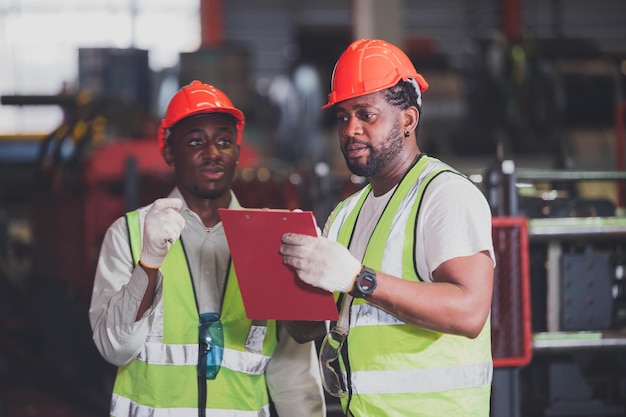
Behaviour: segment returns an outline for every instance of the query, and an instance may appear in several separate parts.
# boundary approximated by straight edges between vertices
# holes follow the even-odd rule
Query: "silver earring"
[[[410,132],[409,131],[405,131],[404,133],[404,137],[408,137],[410,136]]]

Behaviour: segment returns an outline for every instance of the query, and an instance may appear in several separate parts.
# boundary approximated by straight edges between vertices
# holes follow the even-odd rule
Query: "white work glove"
[[[179,212],[182,206],[182,201],[177,198],[164,198],[157,199],[147,213],[144,221],[143,232],[143,241],[140,259],[141,264],[146,267],[155,269],[160,267],[168,252],[172,244],[178,239],[185,224],[185,220]]]
[[[349,252],[347,248],[336,242],[323,237],[316,237],[300,234],[288,233],[283,236],[280,252],[283,256],[283,262],[294,268],[297,275],[301,280],[313,286],[332,292],[338,291],[343,292],[348,292],[352,289],[356,276],[361,270],[362,264]]]

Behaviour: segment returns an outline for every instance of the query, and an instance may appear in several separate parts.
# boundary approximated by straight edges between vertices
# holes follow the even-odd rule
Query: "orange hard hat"
[[[161,121],[158,132],[158,139],[160,148],[164,147],[167,134],[166,130],[171,128],[181,120],[191,116],[208,113],[224,113],[233,116],[237,121],[236,125],[237,131],[237,143],[241,142],[242,133],[245,123],[244,113],[235,107],[225,93],[211,85],[195,80],[178,91],[169,102],[164,118]]]
[[[427,90],[428,84],[422,75],[417,72],[413,64],[407,56],[401,49],[394,45],[382,40],[359,39],[355,41],[342,53],[334,67],[331,83],[331,91],[328,97],[328,103],[321,108],[326,109],[341,101],[378,91],[394,86],[401,80],[405,81],[410,78],[415,79],[419,87],[419,94]]]

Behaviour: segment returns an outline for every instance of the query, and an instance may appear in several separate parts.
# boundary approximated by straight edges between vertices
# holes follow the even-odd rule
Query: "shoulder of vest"
[[[366,185],[341,201],[337,204],[330,214],[331,225],[336,217],[341,211],[343,209],[350,206],[350,203],[358,200],[363,193],[368,192],[372,188],[368,186],[370,185]]]
[[[436,170],[440,172],[448,172],[460,175],[461,176],[467,178],[467,176],[456,169],[452,167],[446,163],[436,158],[429,156],[424,156],[427,162],[431,169]]]

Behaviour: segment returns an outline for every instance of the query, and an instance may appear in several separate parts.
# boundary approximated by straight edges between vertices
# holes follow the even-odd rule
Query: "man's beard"
[[[392,163],[394,159],[401,151],[403,146],[404,138],[401,134],[400,124],[397,121],[381,145],[379,149],[374,149],[370,144],[370,156],[364,164],[360,164],[352,161],[344,155],[349,170],[355,175],[368,178],[374,177],[380,173],[385,167]]]

